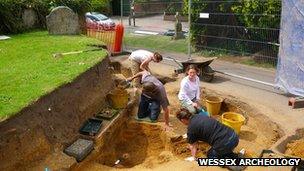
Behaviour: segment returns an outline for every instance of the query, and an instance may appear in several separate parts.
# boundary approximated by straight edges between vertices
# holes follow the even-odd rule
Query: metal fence
[[[124,47],[126,50],[143,49],[165,53],[175,52],[180,53],[187,53],[188,50],[187,37],[177,40],[173,40],[172,38],[174,34],[175,24],[175,15],[177,11],[180,14],[179,19],[182,25],[183,34],[187,34],[188,28],[188,15],[183,16],[182,14],[184,13],[183,8],[184,3],[181,1],[169,1],[171,0],[163,1],[134,1],[124,2],[122,11],[123,11],[122,21],[125,27],[124,43]],[[120,22],[119,20],[116,21]]]
[[[229,1],[220,1],[209,1],[193,2],[192,7],[205,6],[201,12],[201,18],[196,15],[194,20],[191,24],[193,31],[193,43],[197,50],[202,50],[212,51],[216,54],[219,53],[230,56],[238,55],[243,57],[247,57],[257,63],[265,63],[273,65],[276,65],[279,46],[280,17],[281,7],[281,1],[275,0],[259,0],[255,1],[251,0],[235,1],[236,0]]]
[[[125,31],[124,48],[129,50],[141,48],[155,51],[168,52],[174,52],[188,54],[189,58],[194,53],[204,56],[213,56],[240,57],[251,62],[269,64],[275,66],[277,62],[277,58],[279,46],[279,38],[281,10],[281,0],[206,0],[172,1],[168,0],[158,1],[152,0],[130,1],[124,0],[121,7],[124,15],[120,18],[125,27]],[[184,39],[180,40],[173,40],[170,36],[174,35],[175,24],[176,18],[173,18],[177,11],[180,14],[179,21],[181,21],[183,28]],[[189,39],[189,27],[191,27],[190,32],[190,42]]]

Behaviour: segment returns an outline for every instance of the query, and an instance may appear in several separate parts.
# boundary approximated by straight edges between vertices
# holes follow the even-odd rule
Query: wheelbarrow
[[[213,80],[215,72],[209,65],[213,60],[217,59],[217,57],[212,57],[214,58],[192,58],[191,60],[183,61],[178,61],[173,58],[170,58],[179,65],[179,68],[175,69],[175,74],[185,73],[186,68],[190,65],[192,64],[197,66],[199,69],[200,70],[199,75],[200,80],[207,82],[211,82]]]

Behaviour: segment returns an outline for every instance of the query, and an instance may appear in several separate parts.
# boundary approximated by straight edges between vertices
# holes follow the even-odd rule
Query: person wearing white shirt
[[[181,86],[180,89],[178,96],[181,106],[185,108],[190,112],[193,114],[197,113],[197,109],[199,109],[201,105],[199,104],[200,96],[200,86],[199,88],[200,81],[198,76],[199,72],[199,69],[194,65],[189,65],[186,70],[187,77],[186,75],[186,77],[182,79],[180,86]]]
[[[163,60],[162,55],[161,55],[157,52],[152,53],[152,52],[145,50],[135,50],[137,51],[133,51],[129,57],[129,59],[131,63],[131,71],[133,76],[139,72],[145,70],[151,72],[149,68],[149,63],[152,61],[158,63]],[[140,79],[139,78],[135,78],[133,81],[133,83],[135,87],[139,87],[140,83]]]

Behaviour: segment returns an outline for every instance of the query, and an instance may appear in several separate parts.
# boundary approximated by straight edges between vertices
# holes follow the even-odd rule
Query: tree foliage
[[[233,1],[229,0],[215,1],[210,1],[192,0],[191,9],[191,38],[192,44],[197,49],[205,45],[208,46],[214,44],[218,47],[224,49],[229,47],[226,46],[232,46],[237,48],[240,50],[251,48],[243,42],[237,41],[226,43],[227,42],[214,37],[229,37],[239,39],[249,39],[254,37],[254,40],[259,41],[269,41],[276,42],[278,38],[277,32],[275,34],[264,31],[270,28],[279,28],[280,22],[281,0],[247,0]],[[205,20],[199,19],[199,13],[210,13],[210,18]],[[188,14],[188,0],[184,0],[184,14]],[[273,38],[268,38],[268,34],[274,34]],[[232,27],[223,27],[226,26],[242,26],[240,27],[235,27],[233,30]],[[222,27],[212,27],[212,25],[222,25]],[[203,35],[209,35],[209,37]]]
[[[238,15],[238,18],[242,24],[243,24],[247,27],[252,27],[271,28],[279,28],[280,21],[280,17],[276,16],[280,15],[281,9],[281,1],[277,0],[260,0],[256,1],[250,0],[244,0],[237,4],[238,5],[233,5],[231,8],[234,13],[240,14],[242,15]]]

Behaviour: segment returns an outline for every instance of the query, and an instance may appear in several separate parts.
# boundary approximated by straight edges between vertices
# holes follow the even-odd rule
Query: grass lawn
[[[272,63],[256,63],[253,59],[249,59],[240,63],[247,65],[260,67],[265,68],[276,68],[276,65]]]
[[[0,41],[0,121],[14,114],[40,97],[50,92],[60,85],[70,82],[80,74],[100,61],[106,56],[106,51],[96,51],[67,55],[60,58],[55,58],[52,56],[54,53],[76,51],[88,49],[92,49],[92,47],[88,47],[87,44],[94,43],[102,44],[100,41],[82,36],[51,36],[45,31],[38,31],[29,33],[15,35],[11,35],[12,38],[8,40]]]
[[[126,34],[124,37],[124,42],[126,46],[130,46],[133,48],[141,48],[148,49],[153,51],[166,52],[187,53],[188,51],[187,47],[188,49],[187,39],[173,40],[172,40],[170,36],[153,35],[145,36],[141,36],[130,34]]]

